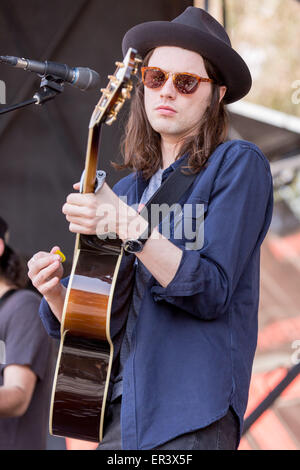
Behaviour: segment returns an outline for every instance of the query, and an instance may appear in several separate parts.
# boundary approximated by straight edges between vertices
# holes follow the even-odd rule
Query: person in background
[[[0,360],[0,450],[46,450],[48,416],[51,381],[50,366],[51,340],[45,332],[38,315],[40,300],[39,295],[25,288],[28,280],[22,260],[8,244],[8,226],[5,220],[0,217]]]

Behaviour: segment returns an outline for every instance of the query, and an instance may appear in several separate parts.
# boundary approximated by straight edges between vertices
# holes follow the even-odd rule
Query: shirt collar
[[[146,180],[143,178],[142,171],[138,171],[137,174],[136,185],[135,198],[135,202],[140,201],[142,195],[150,180]],[[162,182],[164,182],[167,177],[180,165],[182,161],[187,155],[187,153],[186,153],[180,157],[162,172]]]
[[[184,154],[163,171],[162,178],[162,182],[180,165],[182,161],[187,155],[188,154]]]

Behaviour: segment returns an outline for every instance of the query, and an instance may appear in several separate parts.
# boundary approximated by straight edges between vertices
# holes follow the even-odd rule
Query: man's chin
[[[159,122],[151,123],[152,128],[158,133],[161,134],[179,135],[182,134],[182,129],[179,129],[178,126],[174,125],[175,123],[170,120],[168,122],[167,118],[165,121],[160,120]]]

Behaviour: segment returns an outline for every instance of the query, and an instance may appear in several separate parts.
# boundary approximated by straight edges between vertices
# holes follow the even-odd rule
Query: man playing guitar
[[[111,319],[118,319],[120,335],[116,337],[111,392],[106,416],[105,433],[98,449],[237,449],[241,435],[243,418],[247,403],[252,364],[256,346],[259,291],[259,263],[260,246],[268,230],[272,213],[272,180],[268,162],[260,150],[252,143],[238,140],[226,141],[227,123],[225,105],[246,96],[251,86],[251,75],[242,58],[233,49],[224,28],[205,11],[194,7],[190,7],[171,22],[150,22],[135,26],[123,38],[123,53],[133,46],[142,57],[141,80],[134,91],[124,142],[124,167],[132,171],[130,175],[120,180],[112,190],[105,181],[96,193],[71,193],[62,207],[71,232],[89,235],[115,232],[129,254],[117,281]],[[149,224],[134,207],[145,204],[186,155],[189,170],[198,176],[182,200],[183,206],[202,204],[204,209],[204,239],[200,247],[188,248],[185,236],[177,238],[173,226],[168,237],[163,234],[160,225],[153,228],[148,238],[141,238]],[[49,333],[58,336],[66,290],[60,257],[54,253],[60,247],[53,247],[50,253],[39,252],[28,262],[29,274],[34,286],[45,296],[39,312]],[[125,299],[122,288],[131,276],[132,283]],[[112,208],[104,216],[101,210],[104,206]],[[128,239],[135,242],[126,246]],[[73,189],[79,190],[78,182]]]

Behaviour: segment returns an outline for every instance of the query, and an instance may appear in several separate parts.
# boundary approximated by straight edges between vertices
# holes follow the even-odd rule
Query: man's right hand
[[[60,322],[61,319],[62,311],[66,289],[60,282],[63,275],[63,269],[60,256],[54,253],[60,249],[57,245],[51,249],[50,253],[46,252],[37,252],[28,262],[28,275],[33,285],[45,298],[53,312]]]

